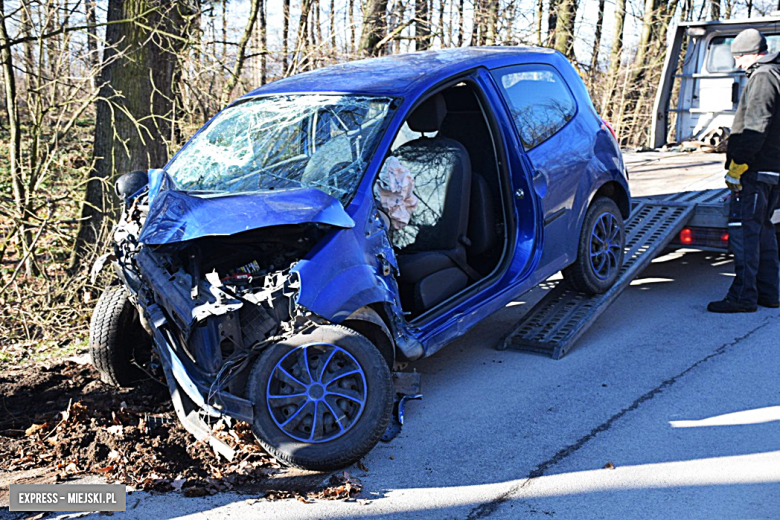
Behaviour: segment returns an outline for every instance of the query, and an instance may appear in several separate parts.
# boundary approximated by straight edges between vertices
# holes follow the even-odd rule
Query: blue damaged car
[[[284,464],[325,471],[354,463],[374,447],[392,418],[395,395],[393,370],[403,363],[429,356],[559,270],[574,287],[593,294],[608,290],[621,268],[630,198],[626,170],[612,128],[598,116],[575,69],[561,54],[543,48],[459,48],[345,63],[276,81],[243,95],[213,118],[161,169],[125,174],[115,186],[125,204],[110,256],[102,257],[95,270],[111,259],[118,277],[101,297],[92,316],[90,343],[93,362],[105,382],[122,385],[138,380],[145,359],[164,372],[178,416],[191,432],[229,458],[231,449],[213,433],[213,421],[246,421],[260,443]]]

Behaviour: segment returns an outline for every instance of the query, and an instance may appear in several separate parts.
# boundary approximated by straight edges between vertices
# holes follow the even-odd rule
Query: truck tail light
[[[692,227],[687,227],[682,229],[678,235],[672,242],[673,245],[692,246],[690,247],[720,250],[728,250],[729,236],[728,232],[720,228]]]
[[[681,244],[685,245],[689,245],[693,244],[693,231],[689,228],[684,228],[679,235],[679,240]]]

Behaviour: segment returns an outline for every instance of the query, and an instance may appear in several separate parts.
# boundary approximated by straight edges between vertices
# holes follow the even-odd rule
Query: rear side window
[[[729,37],[721,36],[712,38],[708,46],[708,52],[706,62],[706,70],[711,73],[722,72],[732,72],[735,67],[735,63],[730,48],[735,37]],[[773,53],[780,50],[780,35],[766,35],[768,47],[768,53]]]
[[[507,102],[510,107],[512,117],[519,133],[525,149],[530,150],[545,141],[564,127],[574,116],[577,110],[575,101],[567,85],[556,69],[548,65],[538,64],[531,64],[501,68],[491,72],[504,93]]]

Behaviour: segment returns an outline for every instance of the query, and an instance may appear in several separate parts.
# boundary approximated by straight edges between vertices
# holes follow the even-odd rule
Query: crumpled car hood
[[[210,196],[196,196],[173,190],[161,190],[154,198],[139,239],[143,244],[157,245],[185,241],[207,236],[224,236],[271,226],[310,223],[319,223],[345,228],[353,228],[355,223],[336,199],[317,189],[301,188],[300,189],[278,190],[253,193]]]

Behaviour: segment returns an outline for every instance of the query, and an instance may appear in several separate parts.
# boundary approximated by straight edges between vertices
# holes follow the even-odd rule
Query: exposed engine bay
[[[300,329],[307,319],[294,302],[300,285],[297,274],[290,269],[313,248],[329,229],[328,225],[313,223],[287,225],[256,229],[234,235],[212,236],[157,246],[141,245],[137,240],[148,209],[142,195],[129,207],[115,230],[115,258],[120,275],[135,292],[136,302],[143,326],[154,338],[154,331],[148,321],[149,308],[157,304],[165,316],[175,352],[186,364],[189,373],[193,368],[204,382],[209,381],[209,396],[225,391],[236,396],[243,396],[247,369],[262,347]]]

